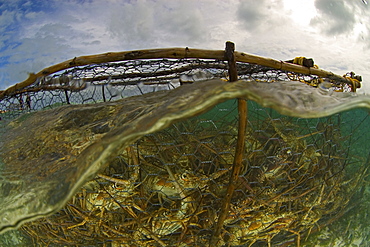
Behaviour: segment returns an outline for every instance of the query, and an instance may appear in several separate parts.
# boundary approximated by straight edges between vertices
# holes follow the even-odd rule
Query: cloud
[[[241,1],[237,12],[238,18],[243,25],[244,28],[251,31],[259,27],[267,17],[267,14],[265,10],[265,0],[259,1],[248,0],[246,1]]]
[[[108,16],[107,27],[108,33],[121,44],[127,47],[136,48],[140,48],[147,47],[149,43],[153,46],[158,46],[162,47],[169,43],[180,43],[190,45],[198,43],[205,40],[205,36],[207,33],[204,22],[202,13],[198,7],[199,3],[196,1],[172,1],[161,0],[157,1],[142,1],[126,2],[120,5],[111,5],[109,12],[112,13]],[[207,1],[211,4],[214,2]]]
[[[315,4],[318,14],[311,21],[310,25],[320,31],[320,33],[328,37],[337,37],[350,39],[353,44],[357,43],[364,46],[360,48],[366,50],[370,49],[370,5],[363,1],[329,0],[316,0]]]
[[[210,39],[209,38],[210,32],[207,27],[207,23],[204,21],[206,10],[201,8],[201,7],[197,1],[179,1],[170,8],[164,8],[165,13],[159,16],[158,26],[163,27],[162,31],[161,29],[162,34],[167,34],[166,36],[176,42],[183,43],[183,44],[187,43],[190,45],[195,45]],[[163,1],[163,7],[166,6],[167,1]],[[208,1],[208,4],[212,4],[212,2]]]
[[[0,28],[3,32],[0,41],[1,60],[0,65],[0,75],[3,79],[0,83],[0,90],[25,79],[30,72],[37,72],[46,67],[77,56],[114,51],[180,46],[213,48],[215,42],[222,40],[218,47],[222,47],[224,42],[222,26],[227,20],[218,18],[225,16],[216,14],[231,7],[233,3],[219,3],[209,0],[200,2],[195,0],[183,1],[168,1],[164,0],[150,1],[139,0],[135,1],[60,1],[54,0],[47,3],[27,1],[15,1],[0,8],[3,12],[0,18]],[[212,36],[211,34],[218,28],[220,29]]]
[[[120,43],[133,45],[137,47],[151,39],[155,38],[152,31],[155,24],[153,17],[153,9],[149,6],[153,4],[146,5],[144,1],[140,1],[134,4],[127,1],[121,5],[115,6],[109,6],[112,8],[109,9],[110,15],[108,16],[107,27],[108,34],[110,34],[112,38],[120,40]]]
[[[361,1],[327,0],[317,0],[315,4],[318,13],[309,27],[297,24],[290,13],[296,13],[294,7],[286,8],[287,0],[236,0],[232,1],[196,0],[179,1],[157,0],[127,0],[123,1],[113,0],[102,1],[98,0],[84,1],[71,0],[65,1],[54,0],[41,1],[12,0],[0,6],[0,30],[2,34],[0,38],[0,90],[27,78],[29,72],[37,72],[43,68],[77,56],[117,51],[163,47],[190,47],[222,50],[227,40],[235,42],[236,50],[279,59],[289,59],[295,56],[311,56],[325,69],[333,62],[339,64],[334,58],[343,59],[340,68],[365,68],[357,61],[365,60],[370,45],[369,29],[370,25],[369,8],[365,8]],[[361,36],[361,43],[354,37],[350,35],[337,39],[332,38],[332,34],[351,33],[354,26],[357,31],[359,40]],[[349,56],[347,49],[351,49],[355,55],[351,61],[343,57]],[[343,14],[347,21],[341,26]],[[337,4],[332,9],[330,3]],[[304,16],[309,20],[310,15]],[[369,47],[363,46],[366,42]]]
[[[342,0],[315,0],[315,6],[318,12],[318,15],[312,19],[310,24],[320,29],[324,33],[331,36],[349,33],[352,31],[356,22],[352,7]]]
[[[358,35],[358,41],[363,42],[366,44],[366,48],[370,50],[370,7],[369,3],[365,4],[364,3],[359,1],[360,2],[356,2],[356,4],[354,13],[356,13],[357,23],[354,28],[355,33]]]
[[[237,14],[238,22],[242,24],[242,27],[246,30],[250,32],[256,32],[259,28],[259,31],[267,31],[271,29],[281,28],[280,27],[285,24],[286,19],[282,12],[283,8],[283,2],[280,0],[270,1],[262,0],[258,1],[250,0],[244,0],[239,2],[239,6],[237,8]]]
[[[24,33],[24,23],[31,23],[36,13],[40,13],[40,9],[35,9],[31,10],[28,8],[29,2],[21,1],[9,1],[0,5],[0,10],[2,14],[0,16],[0,30],[2,34],[0,37],[0,58],[1,62],[0,73],[1,82],[0,87],[9,86],[15,82],[13,81],[22,78],[22,80],[25,76],[19,77],[19,66],[17,71],[13,69],[21,63],[24,63],[23,56],[23,52],[30,51],[22,49],[22,39],[21,34]]]
[[[95,39],[95,35],[88,26],[92,24],[81,22],[81,16],[77,13],[83,13],[83,4],[77,5],[73,2],[61,2],[57,5],[54,1],[49,1],[47,6],[43,5],[44,0],[39,2],[25,1],[11,1],[7,6],[3,5],[1,10],[3,13],[0,18],[0,29],[3,34],[0,39],[1,58],[0,69],[0,89],[3,89],[28,77],[28,73],[38,72],[43,68],[86,53],[89,47],[95,47],[99,45],[100,41]]]

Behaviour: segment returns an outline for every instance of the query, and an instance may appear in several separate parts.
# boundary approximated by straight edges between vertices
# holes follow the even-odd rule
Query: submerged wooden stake
[[[217,245],[217,243],[220,239],[223,226],[225,220],[229,213],[229,207],[232,196],[235,189],[235,183],[238,179],[240,172],[242,168],[242,164],[245,146],[245,137],[247,121],[247,101],[244,99],[238,99],[238,114],[239,118],[238,133],[237,141],[234,158],[232,172],[230,177],[226,195],[225,196],[219,216],[217,223],[210,242],[210,246]],[[229,70],[229,78],[230,82],[238,81],[238,77],[236,65],[236,60],[234,54],[235,47],[234,43],[230,42],[226,42],[225,54],[225,58],[228,62]]]

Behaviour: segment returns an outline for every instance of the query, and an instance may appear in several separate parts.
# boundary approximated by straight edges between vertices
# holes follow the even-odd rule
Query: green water
[[[253,124],[257,121],[262,121],[265,119],[283,120],[301,127],[298,132],[303,135],[319,131],[323,123],[333,126],[333,129],[340,132],[341,144],[350,148],[349,153],[351,164],[346,172],[349,179],[358,175],[359,169],[365,165],[369,166],[370,146],[370,120],[368,112],[362,109],[357,109],[345,112],[324,118],[316,119],[303,119],[283,116],[274,110],[263,108],[254,102],[248,101],[248,123],[256,128]],[[308,238],[301,240],[301,246],[366,246],[370,239],[370,220],[368,214],[370,206],[370,190],[368,184],[361,185],[351,199],[346,213],[336,221],[323,229],[319,232],[310,234]],[[198,120],[203,121],[203,127],[208,128],[221,128],[229,123],[231,124],[237,121],[237,100],[230,100],[218,105],[208,112],[196,117]],[[19,231],[15,230],[6,233],[0,236],[0,246],[31,246],[30,240]],[[315,135],[307,137],[307,140],[314,140]],[[365,176],[365,180],[369,181],[369,178]]]

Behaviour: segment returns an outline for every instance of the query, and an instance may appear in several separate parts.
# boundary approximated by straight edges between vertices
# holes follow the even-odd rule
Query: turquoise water
[[[295,118],[283,116],[274,110],[263,108],[253,101],[248,101],[248,107],[249,111],[248,120],[252,122],[259,119],[285,119],[302,127],[301,134],[304,135],[318,131],[324,125],[333,126],[333,138],[339,138],[336,142],[341,144],[344,148],[338,151],[337,155],[341,155],[341,152],[347,152],[349,166],[347,164],[345,180],[350,181],[356,179],[361,175],[363,180],[358,186],[356,191],[350,199],[346,210],[339,215],[337,219],[320,231],[315,233],[309,234],[304,241],[302,240],[301,246],[358,246],[366,247],[370,241],[370,218],[369,213],[370,205],[370,200],[369,171],[365,169],[370,169],[370,118],[368,109],[355,109],[324,118],[307,119]],[[235,120],[234,118],[237,113],[235,108],[236,100],[232,100],[221,104],[210,112],[207,116],[214,114],[225,117],[230,116],[229,120]],[[334,146],[335,140],[327,140],[327,142],[333,141]],[[223,114],[218,113],[222,109]],[[311,136],[307,138],[308,143]],[[233,109],[230,111],[225,109]],[[313,134],[312,140],[315,138]]]
[[[332,141],[334,145],[341,143],[343,147],[350,147],[349,150],[343,148],[342,152],[347,152],[348,162],[351,164],[346,167],[347,180],[354,179],[359,175],[362,168],[369,165],[368,159],[370,154],[370,134],[367,127],[370,125],[370,120],[368,112],[362,109],[356,109],[325,118],[315,119],[303,119],[283,116],[274,110],[260,107],[256,102],[248,101],[248,127],[252,128],[256,131],[261,131],[265,126],[266,120],[286,124],[284,127],[289,134],[290,122],[294,126],[299,126],[296,131],[302,136],[308,136],[304,139],[309,143],[316,141],[319,135],[324,133],[317,134],[316,132],[322,131],[323,126],[333,126],[329,130],[334,140],[327,139],[328,144]],[[301,246],[352,246],[366,246],[365,242],[369,240],[370,225],[367,212],[369,208],[369,204],[368,200],[370,192],[366,184],[361,184],[357,189],[350,201],[348,207],[348,211],[344,212],[343,216],[317,233],[310,234],[307,239],[302,240]],[[197,117],[198,120],[203,121],[203,128],[220,128],[220,132],[227,125],[233,125],[237,120],[237,100],[231,100],[218,105],[208,112]],[[29,246],[30,242],[24,235],[17,231],[11,231],[0,236],[0,246]],[[364,180],[369,180],[365,175]],[[331,154],[334,156],[341,154]]]

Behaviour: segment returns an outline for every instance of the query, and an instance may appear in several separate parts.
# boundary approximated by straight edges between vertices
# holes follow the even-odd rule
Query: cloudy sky
[[[207,49],[224,49],[224,43],[229,40],[235,42],[236,50],[283,60],[301,56],[312,57],[320,67],[338,74],[353,71],[363,76],[364,90],[370,93],[370,4],[365,0],[244,0],[237,1],[209,0],[49,0],[0,0],[0,57],[0,90],[26,79],[29,72],[37,72],[46,67],[77,56],[117,51],[154,48],[181,47],[189,47]]]

